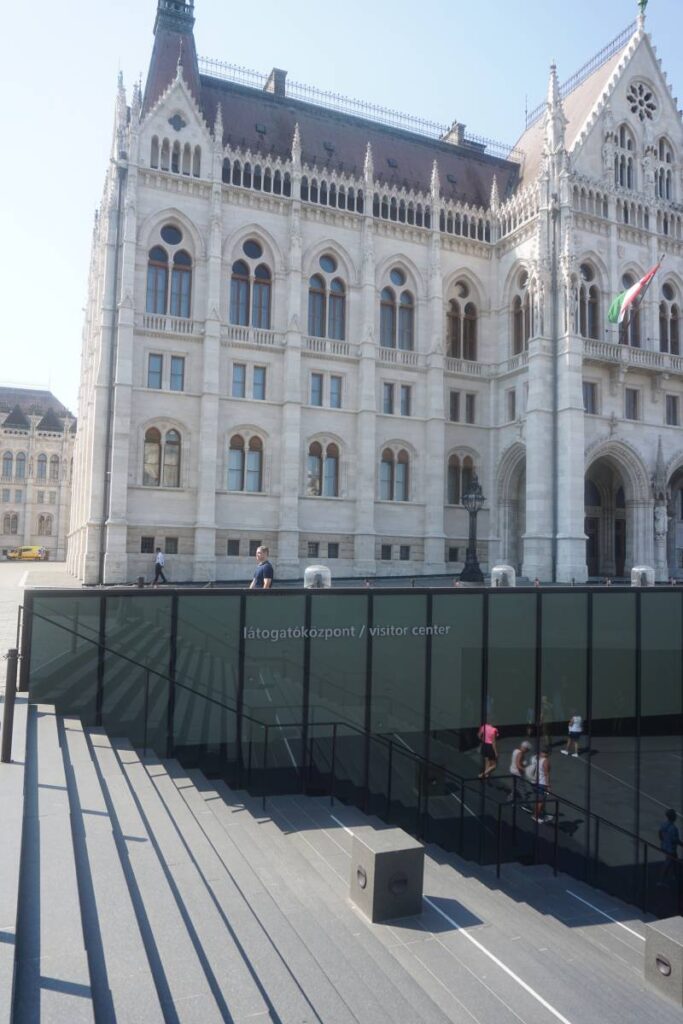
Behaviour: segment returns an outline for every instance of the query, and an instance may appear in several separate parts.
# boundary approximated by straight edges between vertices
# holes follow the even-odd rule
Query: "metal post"
[[[460,783],[460,829],[459,850],[459,854],[462,855],[464,840],[464,778],[461,778]]]
[[[264,738],[263,761],[264,782],[266,773],[268,754],[269,723],[264,723],[264,732],[265,730]],[[266,802],[265,784],[262,796],[262,808],[265,812]]]
[[[559,835],[559,802],[556,798],[555,803],[556,807],[554,819],[554,843],[553,866],[553,873],[555,877],[557,877],[558,871],[558,857]]]
[[[333,806],[334,802],[334,789],[336,765],[336,750],[337,728],[337,724],[335,721],[333,724],[332,742],[331,763],[330,786],[330,805]]]
[[[499,802],[498,806],[497,819],[497,854],[496,877],[500,879],[501,869],[501,857],[502,835],[502,809],[503,805]]]
[[[645,913],[647,909],[648,897],[648,848],[647,843],[643,843],[643,894],[642,909]]]
[[[6,657],[7,663],[7,671],[5,689],[4,709],[2,725],[2,735],[0,743],[0,763],[11,763],[11,752],[17,677],[18,659],[18,650],[14,648],[8,650]]]
[[[145,669],[145,690],[144,713],[144,754],[147,755],[148,729],[148,718],[149,696],[149,677],[150,669]]]
[[[390,819],[391,811],[391,800],[392,778],[393,745],[393,741],[389,740],[388,766],[387,785],[387,806],[386,811],[387,819]]]

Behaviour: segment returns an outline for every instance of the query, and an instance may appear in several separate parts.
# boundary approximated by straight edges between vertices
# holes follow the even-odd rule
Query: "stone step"
[[[24,694],[17,694],[15,705],[11,762],[0,765],[0,821],[2,825],[2,840],[1,844],[3,865],[0,874],[0,1024],[11,1024],[15,970],[15,962],[22,838],[28,709],[28,697]],[[0,706],[0,720],[4,718],[4,701]]]
[[[591,1004],[599,1006],[599,1019],[618,1024],[635,998],[642,1007],[641,1018],[650,1022],[663,1018],[659,1000],[648,999],[643,977],[644,942],[612,923],[599,924],[594,913],[580,932],[576,926],[576,910],[561,878],[553,879],[551,868],[517,868],[518,874],[531,873],[525,887],[518,881],[516,894],[512,896],[495,876],[495,869],[475,868],[462,861],[466,874],[461,873],[454,864],[438,863],[427,856],[424,887],[432,902],[475,937],[483,924],[483,943],[489,952],[508,965],[539,993],[547,996],[549,975],[553,975],[548,1000],[570,1016],[577,993],[591,992]],[[324,825],[329,809],[316,802],[297,797],[272,799],[275,808],[287,800],[298,805],[300,814],[308,815],[309,826]],[[332,839],[338,848],[350,849],[351,836],[341,830],[327,830],[326,847]],[[331,811],[342,820],[358,822],[359,811],[336,806]],[[318,846],[318,860],[312,859],[313,866],[326,854],[318,841],[323,833],[310,831],[311,844]],[[457,944],[457,932],[442,941],[450,955]],[[420,927],[415,930],[416,942],[422,928],[429,928],[429,915],[424,915]],[[544,888],[540,900],[530,899],[530,888]],[[558,977],[553,965],[558,956],[566,966]],[[590,901],[605,895],[585,887]],[[633,908],[621,907],[622,916],[632,920]],[[469,960],[459,944],[458,955],[467,964]],[[435,849],[444,858],[458,861],[456,857]],[[475,970],[481,954],[475,954],[471,966]],[[609,995],[616,989],[622,994],[616,1000]],[[633,928],[644,934],[642,920]],[[410,961],[403,955],[401,961],[408,970]],[[336,885],[340,892],[345,883]],[[440,954],[433,961],[438,966]],[[447,923],[442,919],[439,930]],[[574,887],[574,879],[567,880]]]
[[[226,830],[236,847],[240,849],[268,888],[277,895],[279,905],[288,907],[287,916],[344,996],[360,1019],[413,1023],[416,1010],[397,994],[395,985],[381,968],[377,959],[368,956],[369,946],[364,948],[358,937],[366,930],[357,915],[342,901],[330,901],[327,888],[288,836],[267,816],[240,815],[238,823],[233,823],[232,809],[227,801],[211,800],[211,786],[194,774],[194,780],[217,816],[225,821],[228,813]],[[431,1020],[429,999],[423,995],[421,1008],[425,1022]],[[216,788],[220,796],[230,792],[222,783]],[[383,963],[385,967],[395,968],[388,956]],[[384,951],[376,944],[378,956]],[[437,1019],[443,1024],[443,1016]]]
[[[62,740],[71,808],[71,817],[78,874],[81,908],[88,952],[97,1024],[114,1024],[118,1021],[163,1024],[164,1018],[127,884],[107,805],[80,719],[66,717],[61,721]]]
[[[187,931],[187,912],[164,861],[160,858],[155,837],[151,835],[141,811],[138,796],[131,789],[113,744],[102,730],[87,729],[86,731],[111,819],[133,905],[165,1019],[179,1024],[200,1019],[208,1024],[219,1024],[223,1019],[204,969],[203,955]]]
[[[336,1024],[356,1024],[358,1018],[351,1011],[311,951],[305,946],[277,898],[272,895],[264,881],[237,847],[198,793],[192,808],[193,795],[184,790],[195,790],[191,782],[180,791],[160,761],[150,758],[145,766],[152,773],[150,781],[162,790],[170,812],[183,822],[183,834],[190,836],[193,848],[199,852],[202,847],[215,853],[223,864],[223,877],[207,879],[212,894],[224,912],[235,938],[247,961],[254,966],[275,1019],[298,1021],[319,1020]],[[236,798],[233,813],[246,817],[250,814]]]
[[[244,831],[243,843],[247,852],[257,848],[265,852],[293,894],[312,916],[324,922],[327,931],[360,978],[364,978],[384,1009],[389,1012],[392,1021],[410,1024],[418,1019],[425,1024],[444,1024],[448,1020],[437,1009],[426,991],[413,984],[388,951],[372,934],[359,912],[345,899],[341,900],[331,891],[328,879],[322,871],[314,870],[302,846],[309,841],[295,829],[290,830],[281,810],[287,798],[277,798],[277,808],[269,804],[270,818],[259,817],[255,827],[248,822],[240,829],[231,826],[230,835],[239,841],[239,830]],[[211,801],[212,784],[201,778],[199,773],[190,773],[206,800]],[[228,797],[222,785],[217,790],[227,801]]]
[[[36,704],[29,707],[26,759],[27,763],[20,882],[20,908],[17,931],[14,1024],[39,1021],[95,1022],[88,959],[85,948],[65,771],[59,739],[56,713],[52,706]]]

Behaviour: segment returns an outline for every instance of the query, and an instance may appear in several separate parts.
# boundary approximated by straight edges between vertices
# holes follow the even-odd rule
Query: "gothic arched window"
[[[380,464],[379,487],[380,500],[409,501],[410,471],[410,461],[408,452],[404,449],[399,449],[395,451],[391,448],[385,448],[382,453]]]
[[[338,266],[336,258],[331,253],[325,253],[319,259],[319,270],[309,279],[308,314],[308,334],[313,337],[327,337],[337,340],[345,340],[346,309],[346,288],[342,279],[334,276]]]
[[[16,456],[15,463],[15,478],[23,480],[26,475],[26,454],[20,451]]]
[[[170,315],[183,318],[189,318],[190,312],[192,261],[188,253],[182,250],[175,253],[173,260],[173,266],[171,278]]]
[[[3,518],[3,534],[8,535],[16,535],[18,532],[18,517],[17,513],[6,513]]]
[[[168,285],[168,256],[165,250],[160,246],[155,246],[150,250],[148,259],[147,280],[146,312],[152,314],[166,314],[166,301]]]
[[[619,343],[639,348],[641,343],[641,322],[639,305],[633,304],[630,310],[626,314],[623,321],[619,326]],[[636,277],[630,273],[625,273],[622,278],[622,286],[625,291],[631,288],[636,282]]]
[[[380,297],[380,343],[381,347],[398,348],[404,350],[413,350],[415,330],[415,305],[413,293],[403,287],[406,283],[406,274],[400,267],[393,267],[388,276],[393,287],[386,286],[382,289]]]
[[[477,361],[477,310],[474,303],[465,301],[471,292],[469,286],[465,281],[460,281],[455,284],[456,298],[450,300],[447,316],[448,325],[448,355],[457,358],[462,358],[469,361]]]
[[[588,263],[581,263],[580,268],[579,295],[579,332],[583,338],[600,339],[600,314],[599,291],[595,278],[595,271],[592,265]]]
[[[242,435],[237,434],[230,437],[228,453],[228,491],[244,491],[252,493],[258,493],[263,491],[263,443],[260,437],[252,436],[247,443]]]
[[[55,482],[59,480],[60,459],[57,455],[53,455],[50,459],[49,472],[49,476],[50,480]]]
[[[668,200],[674,199],[673,190],[673,150],[670,144],[666,138],[660,138],[657,150],[657,166],[655,172],[655,191],[657,198]]]
[[[460,504],[461,491],[460,490],[460,458],[456,455],[451,455],[448,460],[447,473],[447,504],[452,505],[456,505]]]
[[[627,125],[623,124],[619,127],[616,138],[617,142],[614,163],[614,180],[616,186],[633,190],[635,186],[635,177],[634,162],[635,144],[633,135]]]
[[[163,453],[163,472],[162,479],[164,487],[176,488],[180,487],[181,442],[180,433],[173,428],[166,433],[164,440]]]
[[[517,292],[514,296],[512,305],[513,355],[519,354],[527,350],[531,333],[531,315],[528,273],[524,270],[519,273],[517,281]]]
[[[229,313],[229,323],[244,326],[251,326],[262,329],[271,329],[271,304],[272,276],[270,268],[264,263],[260,262],[263,255],[263,246],[255,239],[247,239],[242,246],[244,256],[233,263],[230,288]]]
[[[4,452],[2,459],[2,478],[6,480],[11,480],[13,472],[13,454],[10,452]]]
[[[37,479],[44,482],[47,478],[47,466],[48,462],[47,455],[41,453],[37,459]]]
[[[143,486],[159,486],[161,477],[161,435],[159,429],[151,427],[146,431],[144,441],[143,474]]]
[[[659,309],[659,339],[660,351],[678,355],[680,351],[680,304],[675,290],[671,282],[666,282],[662,285]]]

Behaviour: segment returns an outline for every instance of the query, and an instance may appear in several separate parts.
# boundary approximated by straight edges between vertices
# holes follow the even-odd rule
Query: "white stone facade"
[[[476,471],[488,501],[477,522],[483,566],[506,561],[528,578],[584,581],[588,575],[624,575],[635,564],[656,565],[659,580],[683,566],[683,345],[679,318],[683,305],[683,134],[680,116],[641,19],[631,36],[562,98],[553,68],[544,113],[522,136],[514,187],[498,194],[512,163],[479,156],[454,129],[453,151],[492,172],[493,187],[483,207],[447,197],[442,168],[450,139],[433,144],[433,174],[420,190],[389,183],[365,141],[354,173],[308,155],[305,128],[291,133],[288,151],[261,155],[235,140],[230,111],[253,90],[199,78],[192,66],[191,9],[180,0],[159,0],[157,43],[184,39],[183,58],[155,97],[149,89],[164,71],[154,57],[145,101],[136,89],[129,108],[119,86],[113,157],[94,237],[83,351],[78,434],[68,563],[84,582],[122,582],[151,572],[154,546],[164,547],[171,580],[240,579],[251,574],[256,543],[268,544],[278,577],[300,577],[309,562],[327,562],[336,576],[445,573],[462,568],[469,520],[460,500],[468,470]],[[611,299],[663,257],[626,345],[606,316]],[[330,314],[333,278],[343,285],[344,324],[311,331],[311,277],[323,280]],[[238,260],[248,267],[252,309],[245,325],[231,283]],[[167,254],[166,299],[150,296],[149,271],[155,246]],[[395,344],[389,347],[381,305],[386,287],[394,288],[399,309]],[[270,271],[268,325],[254,312],[257,265]],[[448,316],[452,300],[474,306],[476,341]],[[413,338],[401,335],[400,293],[412,297]],[[655,545],[655,505],[667,516]],[[252,259],[243,247],[256,242],[262,254]],[[178,253],[187,253],[192,267],[173,263]],[[218,107],[206,98],[226,89]]]
[[[4,558],[10,550],[22,546],[39,546],[45,548],[49,559],[63,561],[66,557],[71,497],[71,483],[75,420],[51,394],[30,389],[0,388],[0,400],[6,411],[0,411],[0,555]],[[54,415],[46,416],[47,409],[53,409]]]

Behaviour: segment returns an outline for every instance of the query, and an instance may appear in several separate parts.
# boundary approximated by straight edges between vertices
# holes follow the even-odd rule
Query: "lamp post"
[[[484,579],[477,558],[476,548],[477,536],[477,515],[485,503],[485,498],[475,473],[466,493],[462,497],[462,503],[469,515],[469,534],[465,565],[460,577],[462,582],[483,583]]]

